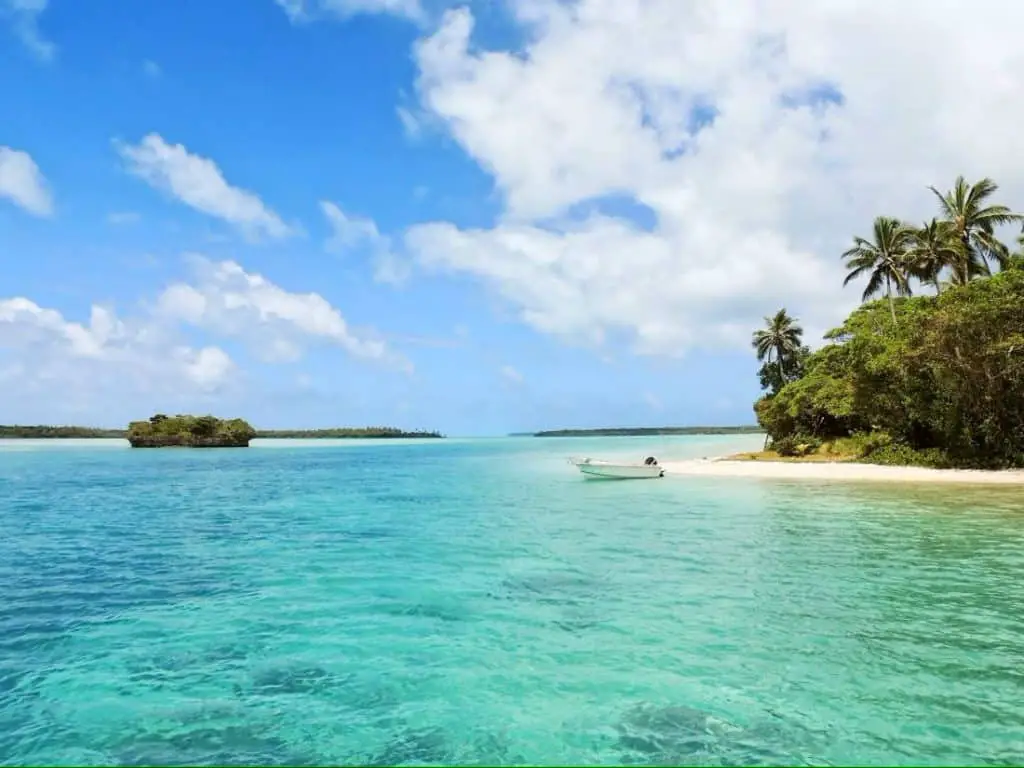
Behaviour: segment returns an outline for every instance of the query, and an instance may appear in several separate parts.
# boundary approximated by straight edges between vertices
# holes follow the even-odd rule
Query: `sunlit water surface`
[[[10,764],[460,763],[465,764],[988,764],[1024,762],[1024,504],[1016,490],[685,478],[629,482],[584,481],[564,460],[565,455],[696,457],[756,446],[759,437],[718,438],[445,440],[403,443],[258,441],[249,450],[131,451],[121,442],[0,442],[0,760]]]

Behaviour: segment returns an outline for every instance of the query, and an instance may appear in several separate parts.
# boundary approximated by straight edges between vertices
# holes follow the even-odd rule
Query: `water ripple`
[[[1024,516],[1019,499],[1004,489],[974,489],[959,498],[929,488],[667,478],[656,483],[587,483],[562,469],[566,447],[557,442],[512,440],[209,452],[136,452],[82,447],[5,451],[0,471],[0,760],[7,764],[636,764],[710,765],[835,764],[1019,764],[1024,758],[1021,660],[1024,649]],[[714,454],[706,439],[673,443],[676,455]],[[636,442],[628,451],[666,455],[666,449]]]

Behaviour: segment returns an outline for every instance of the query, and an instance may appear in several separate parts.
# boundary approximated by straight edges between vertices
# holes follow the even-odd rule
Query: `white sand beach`
[[[740,477],[774,479],[841,481],[888,481],[967,484],[1018,484],[1024,486],[1024,470],[991,471],[969,470],[944,470],[915,467],[899,467],[852,463],[756,461],[740,461],[717,458],[710,459],[661,462],[668,475],[679,475],[717,477]]]

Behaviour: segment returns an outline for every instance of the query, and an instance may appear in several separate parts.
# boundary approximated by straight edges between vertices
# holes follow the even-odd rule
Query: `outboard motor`
[[[644,464],[648,466],[652,466],[657,465],[657,461],[655,457],[650,456],[645,459]]]

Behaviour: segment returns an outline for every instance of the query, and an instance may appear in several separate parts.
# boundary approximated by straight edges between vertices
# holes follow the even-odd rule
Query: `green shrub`
[[[815,453],[821,446],[821,441],[816,438],[804,435],[797,435],[793,436],[788,436],[772,441],[771,448],[782,457],[797,457],[806,456]]]
[[[146,421],[130,422],[127,437],[133,446],[180,445],[204,446],[209,445],[246,445],[256,434],[252,426],[242,419],[221,420],[211,415],[197,416],[182,414],[169,417],[163,414],[158,414]]]
[[[864,459],[867,463],[902,466],[916,466],[939,469],[951,468],[952,463],[946,455],[939,448],[920,449],[916,450],[904,444],[891,444],[873,451]]]

